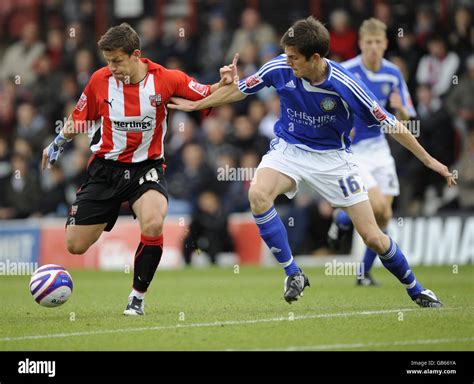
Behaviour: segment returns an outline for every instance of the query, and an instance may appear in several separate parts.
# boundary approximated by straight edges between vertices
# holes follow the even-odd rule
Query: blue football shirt
[[[415,117],[416,113],[405,81],[398,67],[386,59],[382,59],[381,65],[378,71],[374,72],[367,69],[363,63],[361,55],[340,64],[352,73],[366,85],[369,90],[373,93],[382,107],[386,108],[389,102],[390,95],[394,92],[398,92],[400,94],[403,106],[406,108],[410,117]],[[382,130],[370,128],[356,116],[354,122],[355,134],[352,140],[354,144],[362,140],[383,135]]]
[[[368,127],[380,131],[383,125],[393,126],[396,120],[394,116],[386,111],[379,103],[373,93],[358,79],[349,71],[336,62],[326,59],[328,66],[328,76],[322,83],[314,84],[303,78],[297,78],[290,67],[286,63],[286,54],[282,54],[266,63],[253,75],[239,81],[239,90],[245,94],[253,94],[267,87],[274,86],[280,98],[280,116],[274,127],[275,135],[290,143],[311,151],[320,151],[348,149],[351,143],[349,134],[354,125],[355,118]]]

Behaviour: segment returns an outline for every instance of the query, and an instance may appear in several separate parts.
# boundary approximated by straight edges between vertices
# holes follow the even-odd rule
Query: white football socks
[[[132,291],[130,295],[130,296],[134,296],[141,300],[144,299],[145,295],[145,293],[144,292],[140,292],[134,289],[132,289]]]

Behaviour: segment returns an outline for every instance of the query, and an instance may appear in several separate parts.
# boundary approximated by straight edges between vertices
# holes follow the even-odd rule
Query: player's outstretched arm
[[[218,89],[208,97],[197,101],[193,101],[181,98],[174,97],[170,98],[170,102],[167,106],[171,109],[175,109],[188,112],[210,108],[242,100],[248,96],[244,94],[238,89],[237,82],[234,82]]]
[[[43,150],[42,159],[42,170],[44,170],[47,166],[48,170],[57,160],[64,149],[64,145],[68,142],[72,140],[72,138],[78,134],[74,129],[74,122],[71,116],[69,116],[64,127],[61,130],[56,138]]]
[[[452,174],[446,166],[431,156],[419,143],[409,130],[400,122],[396,120],[395,129],[388,130],[393,138],[415,155],[425,166],[436,172],[445,178],[448,185],[450,187],[457,184]]]
[[[238,90],[237,86],[239,79],[237,68],[239,54],[236,53],[231,64],[220,68],[220,74],[221,78],[220,82],[212,85],[211,88],[211,95],[204,99],[197,101],[193,101],[177,97],[170,98],[170,102],[167,106],[171,109],[175,109],[188,112],[205,109],[241,100],[247,96]]]

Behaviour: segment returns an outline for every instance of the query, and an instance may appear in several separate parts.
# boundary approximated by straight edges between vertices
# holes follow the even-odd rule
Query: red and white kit
[[[148,67],[148,72],[145,78],[137,84],[126,84],[114,78],[108,67],[101,68],[92,75],[72,114],[76,129],[84,131],[83,127],[88,126],[92,123],[95,134],[91,144],[91,150],[96,156],[106,159],[127,163],[134,163],[152,159],[162,158],[164,154],[163,143],[167,128],[167,110],[166,105],[172,95],[192,100],[198,100],[204,98],[210,94],[210,86],[201,84],[181,71],[167,69],[147,59],[141,59]]]

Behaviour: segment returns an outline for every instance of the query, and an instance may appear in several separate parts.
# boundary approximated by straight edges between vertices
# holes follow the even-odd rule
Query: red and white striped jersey
[[[201,84],[181,71],[167,69],[147,59],[140,59],[148,65],[148,72],[145,78],[137,84],[126,84],[115,79],[107,67],[101,68],[92,75],[72,114],[77,131],[82,131],[92,123],[95,134],[91,144],[91,150],[96,156],[125,163],[134,163],[152,159],[162,158],[164,154],[163,143],[167,128],[167,110],[166,106],[171,96],[177,96],[192,100],[198,100],[210,95],[210,86]]]

